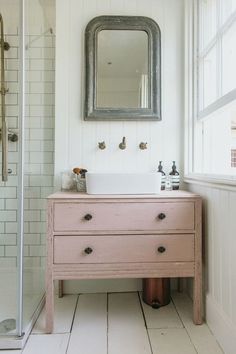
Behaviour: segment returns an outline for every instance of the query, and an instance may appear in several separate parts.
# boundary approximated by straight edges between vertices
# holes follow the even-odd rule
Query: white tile
[[[0,187],[0,194],[1,198],[16,198],[16,188],[14,187]]]
[[[6,96],[6,105],[17,105],[18,103],[18,95],[15,93],[8,93]]]
[[[4,255],[4,246],[0,246],[0,257],[3,257]]]
[[[0,258],[0,267],[5,268],[9,268],[16,267],[16,258],[14,257],[2,257],[4,258]]]
[[[46,256],[46,248],[44,244],[43,246],[37,245],[28,246],[30,247],[30,254],[28,255],[33,256],[39,256],[41,257]]]
[[[17,246],[5,246],[5,256],[8,257],[16,257],[17,255]]]
[[[24,257],[23,263],[24,261],[24,266],[29,268],[34,267],[38,267],[42,264],[41,263],[40,257]]]
[[[40,234],[25,234],[24,237],[24,244],[27,245],[39,245],[40,243]]]
[[[83,353],[84,354],[103,354],[107,353],[107,294],[86,294],[81,296],[80,294],[75,317],[70,340],[68,348],[67,354]]]
[[[52,335],[30,335],[30,336],[24,350],[23,350],[22,354],[65,354],[66,352],[67,347],[69,338],[69,334],[54,334]]]
[[[77,300],[78,295],[65,295],[61,298],[56,297],[55,300],[55,308],[54,325],[54,329],[53,333],[69,333],[71,329],[74,314],[76,306]],[[33,329],[32,333],[34,334],[45,333],[45,308],[44,308],[37,321]]]
[[[51,83],[46,83],[41,82],[37,83],[30,83],[30,93],[53,93],[54,91],[54,85]]]
[[[129,354],[133,353],[138,354],[151,354],[150,346],[141,309],[139,299],[137,293],[128,293],[124,294],[115,293],[109,294],[108,311],[108,350],[109,354]]]
[[[153,328],[157,329],[164,328],[183,328],[183,325],[178,315],[172,302],[166,306],[161,307],[158,309],[154,309],[150,306],[146,304],[142,301],[142,305],[146,322],[147,328]]]
[[[31,46],[28,50],[30,60],[31,59],[35,58],[37,59],[41,58],[42,52],[41,48],[31,48]]]
[[[171,295],[176,306],[178,312],[189,335],[193,344],[194,344],[197,350],[198,354],[222,354],[222,351],[208,327],[205,323],[201,325],[194,325],[192,318],[192,302],[190,298],[186,294],[182,294],[175,292]]]
[[[40,221],[40,211],[32,210],[26,210],[24,213],[24,220],[27,221]]]
[[[6,199],[6,210],[17,210],[18,202],[18,200],[16,199]]]
[[[5,211],[0,211],[0,221],[16,221],[16,211],[7,211],[3,210]]]
[[[154,354],[195,354],[197,353],[193,346],[189,337],[185,329],[177,328],[179,329],[172,329],[152,329],[148,330],[153,353]]]
[[[16,234],[2,234],[1,232],[0,237],[0,245],[16,245]]]
[[[31,70],[29,71],[27,71],[26,74],[26,81],[31,82],[40,82],[41,80],[41,71]]]
[[[18,48],[14,48],[14,47],[12,48],[7,52],[5,57],[8,59],[8,58],[17,59],[18,57]]]
[[[6,229],[6,233],[15,233],[17,232],[17,228],[18,228],[17,222],[6,222],[5,225]]]

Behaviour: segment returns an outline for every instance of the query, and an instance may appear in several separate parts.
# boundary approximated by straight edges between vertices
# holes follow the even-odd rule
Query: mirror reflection
[[[148,52],[148,34],[142,30],[103,30],[98,33],[97,44],[97,74],[96,97],[96,104],[97,108],[149,108],[150,94],[148,79],[149,63]]]

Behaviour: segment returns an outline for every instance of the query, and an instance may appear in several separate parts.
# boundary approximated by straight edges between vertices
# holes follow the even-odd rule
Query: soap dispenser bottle
[[[176,168],[175,161],[173,161],[172,169],[170,173],[168,174],[171,176],[172,184],[172,188],[173,190],[177,190],[179,189],[180,179],[179,173]]]
[[[161,190],[165,190],[166,175],[164,171],[163,170],[162,161],[159,161],[158,170],[158,172],[160,172],[162,176],[161,177]]]

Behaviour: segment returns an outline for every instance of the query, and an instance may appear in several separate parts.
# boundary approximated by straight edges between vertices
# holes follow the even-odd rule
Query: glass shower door
[[[1,28],[0,39],[1,72],[0,95],[0,141],[1,158],[0,191],[0,282],[1,286],[0,295],[0,338],[20,334],[18,333],[19,321],[18,317],[19,309],[19,258],[18,247],[19,243],[18,234],[17,211],[18,207],[18,195],[19,191],[18,186],[19,148],[18,136],[19,120],[18,102],[19,98],[19,13],[19,1],[14,1],[0,0],[0,24]]]
[[[25,86],[24,106],[25,110],[24,145],[24,267],[23,271],[24,275],[23,300],[23,321],[25,326],[29,325],[33,313],[40,308],[45,291],[45,267],[46,245],[46,197],[53,192],[54,156],[54,77],[55,42],[54,30],[55,2],[51,1],[25,0],[24,22],[25,26],[24,34]]]

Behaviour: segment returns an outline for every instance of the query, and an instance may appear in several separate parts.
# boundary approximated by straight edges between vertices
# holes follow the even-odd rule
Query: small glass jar
[[[76,183],[77,181],[77,191],[80,192],[86,192],[86,179],[80,176],[77,176]]]
[[[64,191],[73,190],[75,186],[73,175],[74,174],[70,171],[63,171],[61,174],[61,190]]]

